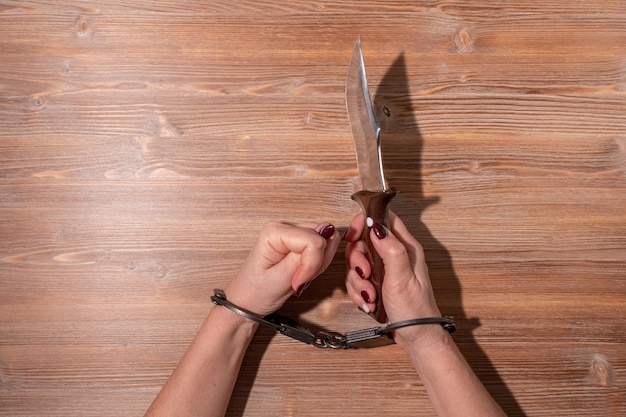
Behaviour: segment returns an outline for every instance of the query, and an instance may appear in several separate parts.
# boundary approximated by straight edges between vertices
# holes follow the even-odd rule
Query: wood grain
[[[344,101],[345,76],[354,41],[360,34],[370,86],[383,132],[385,169],[389,184],[400,191],[392,205],[426,249],[432,281],[442,311],[458,318],[457,342],[480,378],[511,416],[625,416],[626,320],[626,7],[625,1],[347,1],[66,1],[0,1],[0,416],[103,416],[142,415],[182,355],[208,310],[210,292],[228,283],[266,220],[329,221],[344,228],[359,209],[349,196],[361,188]],[[426,393],[403,353],[395,346],[373,350],[326,352],[260,330],[251,345],[227,415],[232,416],[280,416],[433,415]],[[340,332],[373,326],[372,319],[356,310],[343,290],[343,247],[331,266],[302,297],[287,304],[283,313],[309,324]]]

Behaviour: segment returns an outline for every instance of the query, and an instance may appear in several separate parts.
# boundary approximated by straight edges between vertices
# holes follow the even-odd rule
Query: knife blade
[[[382,260],[373,247],[370,235],[371,227],[376,223],[388,224],[388,205],[396,194],[394,189],[388,187],[384,174],[382,160],[380,128],[376,119],[368,87],[361,44],[359,36],[356,41],[352,56],[349,64],[346,85],[346,106],[354,140],[357,159],[357,165],[363,189],[353,194],[352,199],[359,203],[365,215],[366,224],[361,237],[365,244],[372,272],[369,278],[377,292],[376,299],[376,309],[369,314],[380,323],[386,322],[387,318],[382,301],[382,286],[384,275],[384,266]]]

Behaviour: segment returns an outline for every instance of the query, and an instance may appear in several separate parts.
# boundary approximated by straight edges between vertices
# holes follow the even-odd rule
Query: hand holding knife
[[[377,223],[388,225],[388,205],[396,194],[395,190],[388,187],[384,175],[382,162],[380,128],[377,122],[368,88],[360,39],[357,39],[349,66],[346,85],[346,104],[356,150],[357,163],[363,189],[352,195],[352,199],[358,202],[363,210],[366,218],[366,225],[361,238],[365,243],[372,272],[370,278],[377,292],[376,309],[369,314],[379,322],[383,323],[388,320],[382,302],[382,286],[384,275],[384,266],[382,260],[373,248],[370,236],[371,227]]]

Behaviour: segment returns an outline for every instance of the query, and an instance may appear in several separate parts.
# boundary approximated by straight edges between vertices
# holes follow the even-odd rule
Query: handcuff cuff
[[[370,348],[388,345],[395,343],[392,336],[391,332],[399,328],[417,325],[438,324],[451,334],[456,330],[454,319],[450,316],[413,319],[393,323],[388,325],[347,332],[343,335],[336,333],[321,331],[313,332],[292,320],[273,313],[264,317],[260,317],[251,312],[237,306],[229,302],[224,291],[220,289],[215,289],[211,300],[214,304],[222,306],[250,320],[272,329],[281,334],[318,348],[344,349],[353,348]]]

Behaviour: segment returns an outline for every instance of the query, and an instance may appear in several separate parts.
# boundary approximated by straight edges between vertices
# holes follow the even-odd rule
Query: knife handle
[[[353,194],[351,198],[355,201],[359,203],[366,217],[366,226],[363,230],[361,239],[366,245],[367,256],[371,266],[371,274],[370,279],[377,293],[376,308],[370,315],[376,320],[381,323],[385,323],[387,319],[382,300],[382,286],[384,275],[384,267],[382,259],[374,249],[370,236],[370,232],[372,224],[380,223],[388,227],[388,206],[391,201],[397,192],[393,189],[375,192],[363,190]]]

